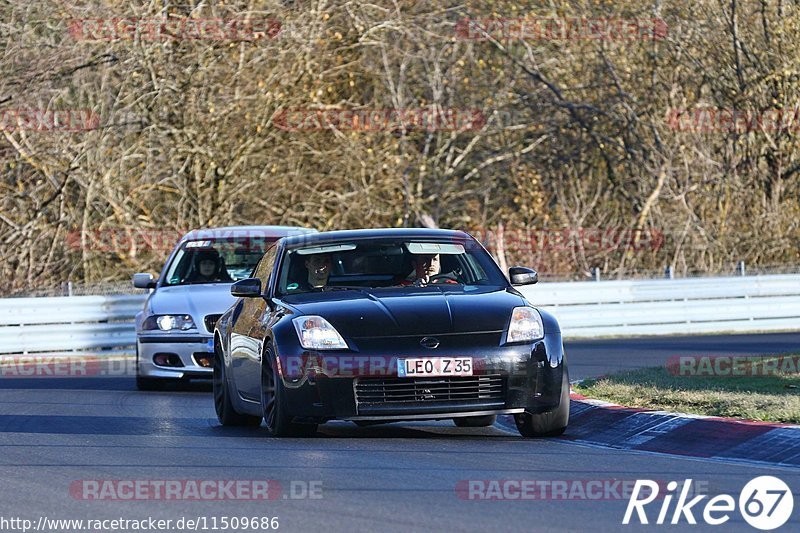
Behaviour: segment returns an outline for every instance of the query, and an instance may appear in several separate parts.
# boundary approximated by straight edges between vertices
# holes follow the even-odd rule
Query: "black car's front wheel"
[[[526,438],[553,437],[561,435],[565,432],[568,422],[570,409],[569,382],[568,374],[565,367],[563,372],[560,402],[558,407],[552,411],[536,414],[530,414],[526,412],[514,416],[516,426],[521,435]]]
[[[235,410],[230,397],[230,392],[225,373],[225,367],[219,346],[215,346],[215,350],[213,362],[213,370],[212,385],[215,409],[219,422],[224,426],[257,426],[261,424],[261,417],[240,414]]]
[[[315,434],[317,429],[317,424],[299,424],[293,422],[293,418],[287,411],[285,388],[277,373],[277,362],[272,347],[266,347],[262,360],[261,385],[261,401],[263,416],[269,435],[274,437],[305,436],[311,436]]]

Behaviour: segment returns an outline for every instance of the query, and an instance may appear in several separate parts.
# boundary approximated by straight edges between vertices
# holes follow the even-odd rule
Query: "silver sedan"
[[[277,226],[238,226],[196,230],[187,233],[176,245],[158,278],[148,273],[138,273],[133,276],[133,286],[151,291],[141,312],[136,315],[137,344],[136,353],[136,382],[139,390],[157,390],[170,381],[197,378],[211,379],[213,359],[213,333],[216,320],[236,301],[230,291],[231,283],[248,278],[262,256],[279,239],[286,236],[315,232],[308,228]]]

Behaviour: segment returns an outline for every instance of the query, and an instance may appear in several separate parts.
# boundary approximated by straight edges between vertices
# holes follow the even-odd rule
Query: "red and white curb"
[[[764,463],[785,466],[800,466],[800,426],[785,424],[686,414],[626,407],[585,397],[572,392],[569,425],[563,439],[583,443],[608,447],[695,457],[737,461]],[[501,425],[514,427],[512,417],[502,417]]]

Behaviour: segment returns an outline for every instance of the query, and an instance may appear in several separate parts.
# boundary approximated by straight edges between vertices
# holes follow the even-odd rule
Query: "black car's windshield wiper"
[[[320,289],[323,291],[336,291],[355,290],[362,291],[369,288],[367,287],[358,286],[336,285],[330,286],[324,286]]]

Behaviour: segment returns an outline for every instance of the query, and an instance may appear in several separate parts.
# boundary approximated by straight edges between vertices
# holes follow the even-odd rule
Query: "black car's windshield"
[[[275,242],[276,238],[256,237],[249,236],[240,238],[229,237],[214,239],[193,240],[185,242],[175,255],[167,270],[164,285],[180,285],[202,283],[231,283],[250,276],[254,268],[266,250]]]
[[[383,288],[415,286],[419,287],[432,285],[449,286],[480,285],[505,286],[507,282],[492,258],[477,244],[469,241],[465,244],[446,242],[418,242],[401,239],[378,240],[346,242],[305,247],[287,251],[278,281],[278,294],[283,295],[315,291],[333,291],[366,288]]]

